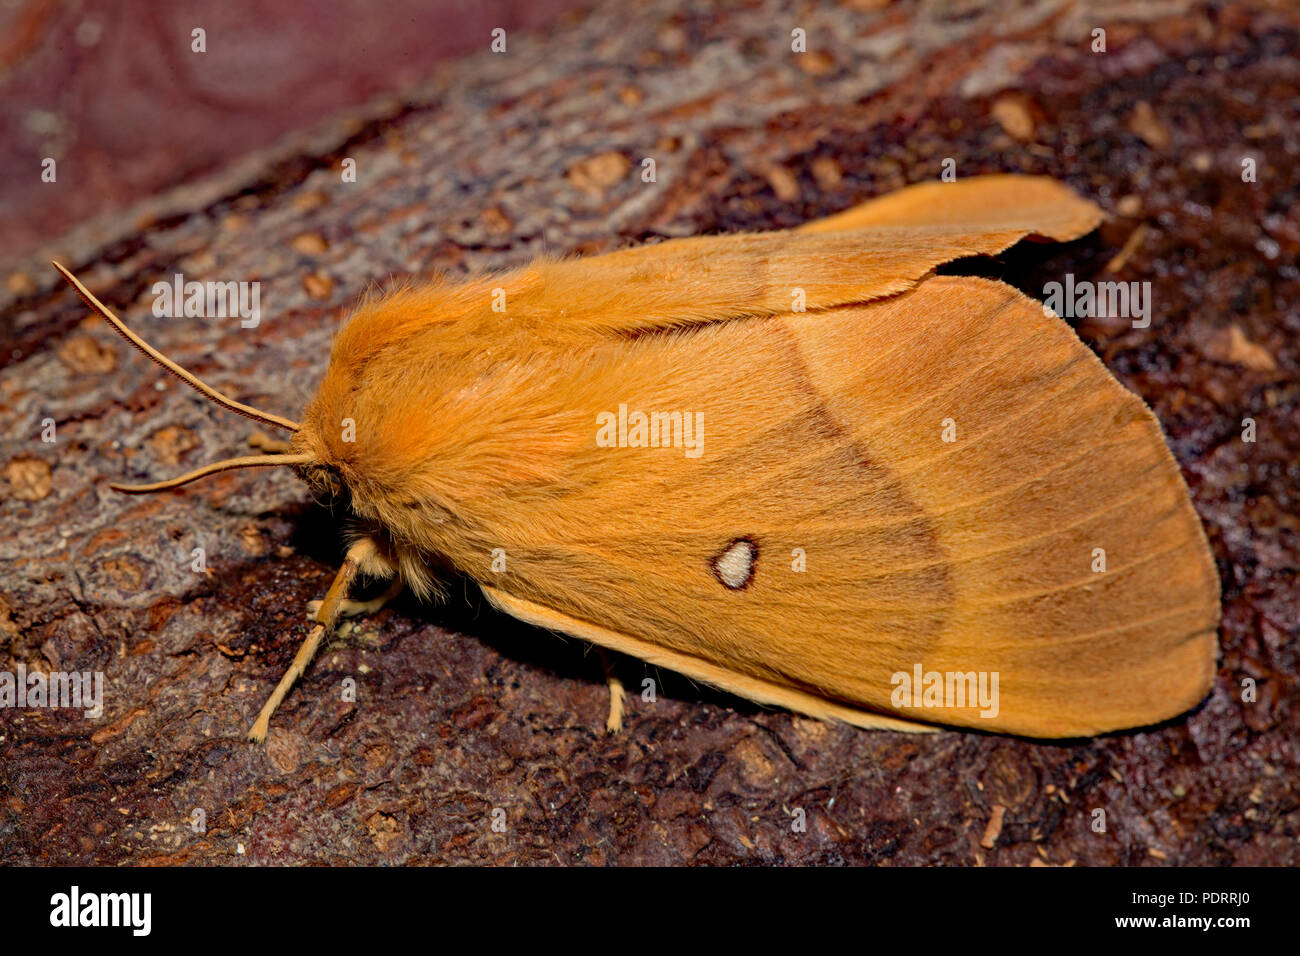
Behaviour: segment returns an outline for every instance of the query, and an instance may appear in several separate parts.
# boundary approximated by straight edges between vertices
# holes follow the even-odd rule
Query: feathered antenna
[[[296,432],[301,428],[298,423],[273,414],[264,412],[234,400],[210,386],[148,344],[133,332],[107,307],[101,302],[67,269],[58,262],[52,262],[55,268],[87,305],[133,346],[159,365],[217,405],[259,422]],[[147,493],[174,488],[210,474],[237,468],[308,464],[315,459],[309,454],[277,454],[235,458],[214,463],[174,479],[147,485],[110,485],[115,490],[128,493]]]

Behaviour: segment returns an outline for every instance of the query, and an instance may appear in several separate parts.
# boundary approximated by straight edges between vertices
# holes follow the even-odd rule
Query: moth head
[[[316,497],[332,504],[338,499],[350,497],[349,490],[340,470],[331,463],[312,462],[295,468],[296,473],[309,487]]]
[[[147,485],[110,485],[115,490],[128,493],[147,493],[175,488],[205,476],[227,470],[250,467],[289,466],[295,468],[304,480],[327,491],[334,489],[341,490],[341,480],[336,484],[337,472],[320,462],[310,448],[309,436],[300,434],[301,427],[298,423],[238,402],[211,387],[155,349],[133,332],[61,264],[53,262],[54,267],[88,306],[134,347],[217,405],[269,426],[294,432],[288,453],[248,456],[216,462],[174,479]]]

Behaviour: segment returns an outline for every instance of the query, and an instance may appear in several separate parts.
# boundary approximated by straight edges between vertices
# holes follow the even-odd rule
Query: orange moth
[[[583,259],[543,260],[504,275],[413,285],[362,301],[337,334],[320,388],[297,422],[255,410],[214,391],[142,341],[60,265],[81,298],[140,350],[222,406],[293,434],[278,452],[223,461],[170,481],[118,491],[162,491],[225,468],[288,465],[317,492],[342,498],[356,521],[351,545],[300,652],[248,733],[254,742],[339,617],[372,610],[403,583],[424,599],[440,593],[434,568],[450,566],[475,580],[493,605],[523,620],[664,667],[763,704],[863,727],[920,730],[946,724],[1038,737],[1089,735],[1163,721],[1200,702],[1215,671],[1220,584],[1203,531],[1156,418],[1057,317],[1013,288],[989,279],[935,275],[935,267],[961,257],[996,254],[1024,239],[1067,241],[1092,231],[1104,216],[1098,207],[1048,178],[1005,175],[913,186],[792,231],[682,239]],[[393,581],[385,596],[365,603],[347,599],[358,574]],[[611,671],[610,729],[620,725],[623,691]]]

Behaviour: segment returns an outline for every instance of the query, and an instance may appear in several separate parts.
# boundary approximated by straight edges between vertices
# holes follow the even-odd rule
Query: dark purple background
[[[26,0],[11,8],[0,6],[0,213],[5,239],[0,259],[13,260],[87,217],[123,207],[154,192],[180,184],[341,109],[389,91],[398,91],[428,76],[439,59],[488,47],[495,26],[511,31],[542,25],[576,4],[574,0],[320,0],[308,4],[271,0],[229,0],[219,3],[124,0],[111,4]],[[58,183],[40,181],[41,162],[46,155],[57,159]],[[196,26],[207,30],[207,53],[192,53],[190,34]]]

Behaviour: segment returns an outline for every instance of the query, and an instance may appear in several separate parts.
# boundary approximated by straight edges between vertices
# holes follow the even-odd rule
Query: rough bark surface
[[[350,115],[187,189],[153,199],[118,224],[69,233],[54,251],[158,348],[237,398],[293,417],[312,392],[339,316],[357,295],[391,275],[511,267],[539,253],[599,252],[650,237],[790,226],[955,166],[959,175],[1014,170],[1055,175],[1104,205],[1115,217],[1096,234],[1069,246],[1021,250],[980,268],[1035,294],[1060,275],[1151,281],[1155,310],[1149,329],[1116,319],[1081,319],[1078,333],[1159,415],[1204,521],[1224,580],[1222,655],[1215,689],[1197,711],[1155,729],[1049,744],[965,732],[915,737],[829,726],[752,706],[625,659],[617,666],[633,693],[625,733],[603,734],[606,697],[598,658],[583,647],[495,615],[469,586],[438,608],[400,600],[324,651],[280,711],[265,749],[241,737],[305,634],[304,604],[322,595],[340,558],[339,524],[288,473],[232,472],[162,497],[115,495],[106,481],[162,477],[245,450],[249,423],[215,409],[131,351],[93,319],[40,260],[24,263],[1,294],[0,668],[103,671],[106,707],[98,721],[69,710],[0,709],[0,863],[137,863],[1294,864],[1300,861],[1297,477],[1300,473],[1300,57],[1300,12],[1280,6],[1183,2],[1099,6],[1046,0],[1012,12],[1001,2],[835,6],[790,15],[774,0],[731,10],[666,2],[626,6],[611,20],[567,18],[541,35],[512,37],[508,53],[455,60],[399,105]],[[261,281],[263,323],[252,330],[230,320],[153,318],[151,284],[176,274]],[[790,53],[793,28],[807,30],[809,53]],[[356,159],[357,183],[339,181],[343,158]],[[206,550],[207,574],[191,571],[193,548]],[[1105,28],[1107,53],[1092,52],[1092,29]],[[636,694],[648,676],[658,683],[653,704]],[[643,157],[656,159],[657,182],[640,178]],[[56,422],[56,442],[41,442],[43,419]],[[340,699],[347,677],[357,681],[357,702]],[[1243,159],[1255,160],[1256,182],[1243,182]]]

